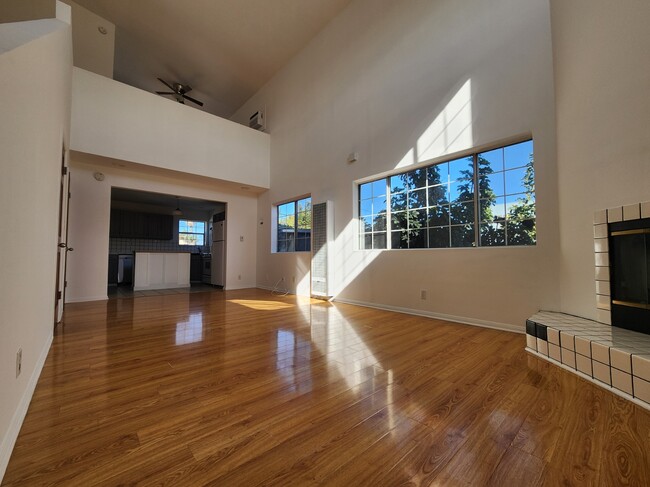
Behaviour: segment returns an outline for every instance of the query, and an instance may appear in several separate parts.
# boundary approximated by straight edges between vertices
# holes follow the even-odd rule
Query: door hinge
[[[59,300],[62,298],[62,293],[61,291],[57,291],[56,295],[56,299]]]
[[[66,166],[63,166],[62,169],[62,174],[63,176],[67,175],[68,171],[68,170]]]
[[[65,282],[64,280],[64,287],[66,287],[67,289],[68,283],[67,279]]]

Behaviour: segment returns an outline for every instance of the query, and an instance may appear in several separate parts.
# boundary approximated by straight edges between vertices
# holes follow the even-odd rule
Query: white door
[[[63,315],[65,299],[65,289],[67,285],[66,276],[66,266],[68,253],[74,249],[68,245],[68,222],[70,190],[70,174],[68,170],[67,163],[68,153],[63,146],[62,153],[61,180],[60,185],[59,220],[57,256],[57,273],[56,284],[55,307],[55,325],[61,322]]]

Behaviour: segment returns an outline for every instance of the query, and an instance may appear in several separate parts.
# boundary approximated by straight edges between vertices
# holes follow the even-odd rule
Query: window
[[[277,252],[311,251],[311,197],[301,199],[282,204],[277,206]]]
[[[359,185],[360,249],[444,248],[456,247],[534,245],[536,241],[533,140],[523,142],[417,169]]]
[[[360,186],[360,216],[361,248],[376,249],[382,249],[386,248],[387,233],[387,184],[385,178],[371,183],[365,184]]]
[[[205,237],[205,222],[199,221],[193,221],[180,219],[178,228],[179,232],[178,239],[179,245],[183,245],[200,246],[204,245]]]

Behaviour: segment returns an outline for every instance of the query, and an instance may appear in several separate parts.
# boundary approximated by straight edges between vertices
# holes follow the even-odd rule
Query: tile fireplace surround
[[[608,223],[637,220],[643,218],[650,218],[650,201],[594,212],[595,277],[597,322],[561,313],[541,311],[535,314],[526,322],[526,350],[567,369],[650,410],[650,335],[611,326],[611,308],[608,233]]]

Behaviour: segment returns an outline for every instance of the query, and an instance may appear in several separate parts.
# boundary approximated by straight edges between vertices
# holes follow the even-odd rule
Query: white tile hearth
[[[610,351],[611,366],[615,368],[626,373],[631,374],[632,372],[632,367],[631,356],[634,351],[633,349],[617,348],[612,348]]]
[[[538,312],[527,321],[526,336],[527,350],[551,362],[558,363],[580,375],[593,381],[598,384],[634,401],[650,410],[650,336],[629,330],[566,314],[554,312]]]
[[[650,403],[650,382],[644,380],[637,377],[633,377],[633,388],[635,397],[645,402]]]
[[[633,396],[632,375],[621,371],[612,367],[611,372],[612,386],[619,390]]]
[[[580,354],[576,354],[576,366],[577,370],[591,377],[592,377],[592,366],[591,359]]]
[[[575,349],[576,353],[580,354],[587,357],[591,357],[591,341],[589,338],[581,336],[575,336]]]
[[[562,359],[561,358],[561,348],[557,345],[550,343],[548,345],[548,356],[554,360],[561,363]]]
[[[650,355],[632,355],[632,366],[633,374],[637,377],[639,377],[647,381],[650,381]]]

